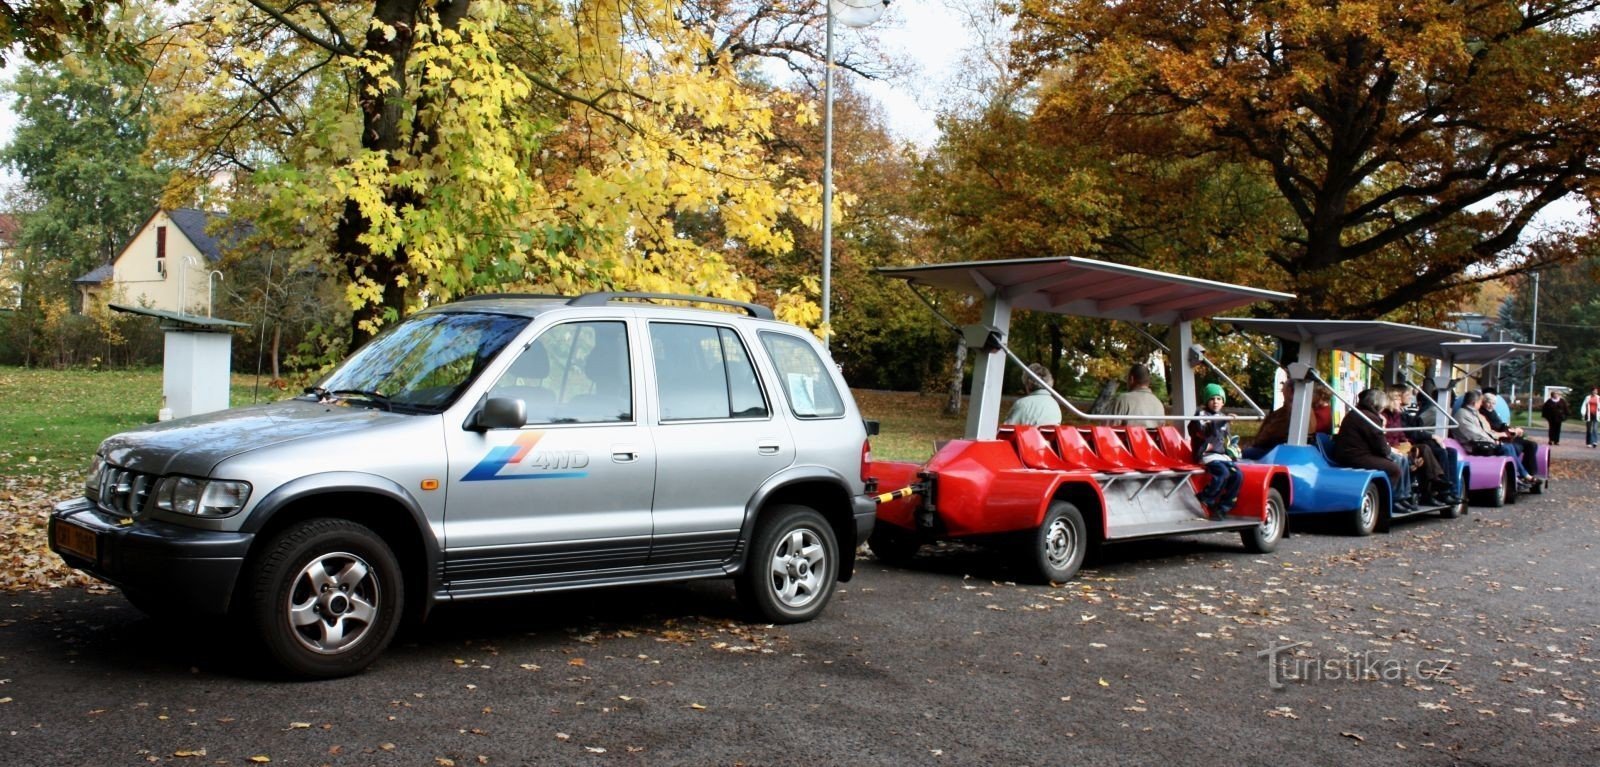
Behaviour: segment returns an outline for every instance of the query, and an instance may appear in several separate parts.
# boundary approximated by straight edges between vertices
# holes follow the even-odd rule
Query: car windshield
[[[420,315],[388,329],[358,350],[308,394],[403,412],[439,412],[448,407],[492,359],[531,321],[527,318],[500,314],[443,312]]]

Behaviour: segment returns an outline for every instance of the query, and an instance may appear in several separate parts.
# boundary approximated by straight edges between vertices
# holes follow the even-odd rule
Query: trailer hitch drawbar
[[[877,495],[873,497],[876,502],[880,504],[889,502],[894,500],[911,496],[923,494],[925,488],[924,483],[915,483],[890,492]]]

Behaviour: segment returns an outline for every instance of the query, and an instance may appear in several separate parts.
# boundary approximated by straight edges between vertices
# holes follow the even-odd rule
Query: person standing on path
[[[1586,432],[1586,446],[1592,448],[1600,444],[1600,387],[1594,387],[1590,395],[1585,398],[1580,409],[1581,416],[1585,422]]]
[[[1559,445],[1560,441],[1562,422],[1569,417],[1569,406],[1567,402],[1562,396],[1561,390],[1552,390],[1550,397],[1546,399],[1541,409],[1541,413],[1549,425],[1548,441],[1551,446]]]

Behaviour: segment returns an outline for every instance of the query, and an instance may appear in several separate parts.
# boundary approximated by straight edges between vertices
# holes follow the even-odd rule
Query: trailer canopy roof
[[[1229,284],[1078,257],[982,261],[879,268],[880,274],[912,283],[990,297],[1000,293],[1015,308],[1077,316],[1165,325],[1202,318],[1263,301],[1293,299],[1293,294]]]
[[[1242,331],[1274,336],[1291,342],[1308,343],[1320,349],[1335,349],[1352,352],[1385,354],[1399,352],[1416,354],[1436,358],[1444,357],[1444,346],[1470,341],[1474,336],[1464,333],[1382,321],[1291,319],[1218,318],[1217,322],[1225,322]]]
[[[1507,358],[1543,354],[1554,350],[1555,346],[1512,342],[1472,342],[1468,343],[1449,343],[1441,345],[1443,350],[1455,363],[1476,364],[1488,364]]]

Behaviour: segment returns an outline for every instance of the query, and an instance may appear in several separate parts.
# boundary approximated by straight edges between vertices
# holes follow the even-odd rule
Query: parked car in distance
[[[733,577],[741,600],[759,620],[784,623],[814,619],[853,570],[855,551],[871,532],[876,504],[864,494],[869,449],[865,424],[828,353],[809,332],[775,320],[769,308],[717,299],[599,292],[578,297],[482,296],[428,309],[384,331],[301,397],[146,426],[105,439],[95,457],[83,496],[57,505],[50,520],[50,545],[67,563],[121,588],[134,605],[157,617],[231,616],[275,664],[297,677],[328,678],[360,672],[386,648],[406,612],[420,619],[441,602],[615,585]],[[682,306],[686,301],[722,306],[725,312]]]

